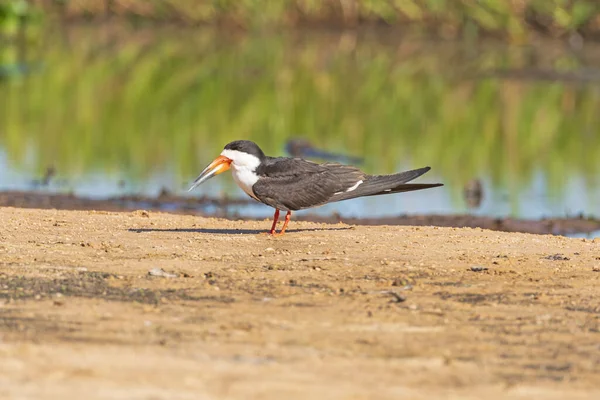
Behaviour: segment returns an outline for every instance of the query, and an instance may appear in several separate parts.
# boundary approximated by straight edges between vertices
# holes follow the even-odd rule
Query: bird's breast
[[[252,188],[254,184],[258,181],[258,176],[254,171],[247,168],[241,167],[237,167],[232,165],[232,172],[233,178],[236,183],[243,191],[254,199],[259,200],[254,194]]]

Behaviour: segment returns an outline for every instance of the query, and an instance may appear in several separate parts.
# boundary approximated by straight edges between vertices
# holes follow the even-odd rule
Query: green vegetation
[[[402,27],[410,25],[424,31],[453,37],[465,33],[470,36],[481,32],[508,37],[514,40],[523,40],[529,33],[534,32],[558,36],[574,32],[586,34],[598,34],[600,29],[600,3],[595,0],[365,0],[115,0],[29,0],[51,13],[80,18],[99,17],[111,15],[126,16],[136,20],[167,21],[190,24],[215,24],[246,28],[263,28],[300,25],[345,26],[378,23]],[[20,3],[26,0],[8,0],[8,3]]]
[[[39,22],[41,14],[40,10],[32,6],[29,0],[0,0],[0,39],[4,36],[11,37],[16,35],[27,22]]]
[[[51,45],[32,46],[29,57],[41,57],[41,69],[28,75],[0,78],[0,143],[13,165],[37,174],[53,164],[62,176],[72,178],[91,173],[127,173],[131,179],[142,179],[161,171],[173,172],[176,188],[193,178],[231,139],[247,138],[259,142],[269,153],[281,154],[287,138],[302,134],[321,147],[367,156],[366,170],[375,173],[389,173],[401,166],[431,165],[458,198],[464,185],[472,177],[490,176],[495,185],[515,190],[530,185],[536,173],[543,172],[554,190],[559,193],[572,175],[586,178],[590,188],[598,185],[596,172],[600,166],[600,93],[595,86],[532,80],[472,79],[482,72],[497,68],[523,68],[535,59],[536,67],[568,72],[587,65],[584,57],[536,49],[476,48],[404,41],[392,45],[352,35],[266,36],[226,37],[215,31],[125,32],[78,29],[52,38]],[[17,45],[0,49],[0,58],[16,59]]]

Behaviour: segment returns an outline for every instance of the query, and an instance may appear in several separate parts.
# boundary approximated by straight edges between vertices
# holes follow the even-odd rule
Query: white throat
[[[256,156],[235,150],[224,149],[220,154],[232,160],[231,167],[233,179],[236,183],[243,191],[254,199],[258,200],[254,194],[252,187],[258,180],[258,176],[255,172],[256,168],[260,165],[260,161]]]

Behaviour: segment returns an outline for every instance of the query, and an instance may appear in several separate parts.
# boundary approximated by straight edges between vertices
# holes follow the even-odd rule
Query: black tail
[[[331,202],[345,200],[360,197],[405,192],[442,186],[444,185],[439,183],[431,184],[406,184],[424,174],[431,169],[429,167],[422,168],[390,175],[371,175],[367,176],[363,183],[354,190],[340,193],[336,195],[330,200]]]

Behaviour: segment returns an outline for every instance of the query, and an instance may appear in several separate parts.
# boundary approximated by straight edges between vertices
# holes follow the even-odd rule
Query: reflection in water
[[[470,211],[463,192],[471,180],[478,179],[484,194],[474,213],[482,215],[507,215],[537,217],[584,213],[600,217],[600,136],[597,131],[600,120],[600,91],[596,81],[515,79],[486,72],[500,70],[554,70],[570,76],[598,67],[600,50],[587,47],[585,53],[567,53],[555,48],[499,48],[484,44],[472,45],[425,42],[363,34],[300,34],[233,37],[214,31],[147,32],[111,27],[95,27],[48,33],[45,40],[22,46],[5,46],[0,49],[0,65],[45,65],[42,70],[0,78],[0,155],[0,189],[31,188],[31,180],[41,180],[49,167],[55,168],[57,182],[66,180],[66,186],[49,184],[50,190],[73,190],[77,193],[99,197],[132,192],[155,195],[163,188],[183,194],[187,185],[226,143],[241,138],[256,141],[269,155],[282,155],[288,140],[299,133],[315,147],[335,153],[362,156],[368,173],[383,174],[430,165],[429,180],[444,182],[446,187],[433,191],[359,200],[325,206],[318,212],[360,216],[396,215],[400,213],[453,213]],[[244,196],[229,178],[208,184],[204,191]]]
[[[464,196],[465,202],[469,208],[473,209],[477,209],[481,204],[483,197],[483,186],[480,179],[473,179],[465,185],[464,192]]]
[[[362,164],[364,160],[361,158],[343,154],[335,153],[325,150],[317,148],[313,145],[308,140],[300,138],[292,138],[286,142],[286,151],[290,157],[309,159],[319,159],[328,162],[336,162],[344,164]]]

